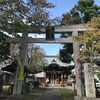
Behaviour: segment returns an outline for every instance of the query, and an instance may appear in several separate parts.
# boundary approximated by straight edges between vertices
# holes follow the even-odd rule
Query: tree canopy
[[[96,17],[100,16],[100,6],[99,6],[95,4],[94,5],[94,0],[79,0],[77,4],[70,10],[71,11],[64,14],[63,15],[63,19],[62,17],[61,23],[62,25],[66,25],[79,24],[84,22],[85,23],[86,23],[91,20],[91,19],[94,15]]]
[[[52,3],[48,2],[45,0],[26,0],[28,1],[22,0],[1,0],[0,3],[0,30],[4,31],[10,34],[12,34],[16,33],[20,31],[21,32],[26,32],[31,25],[34,29],[38,28],[39,30],[39,27],[43,25],[47,25],[48,24],[50,20],[49,19],[49,12],[47,12],[46,8],[52,8],[55,6]]]
[[[69,44],[64,44],[63,49],[60,49],[59,54],[59,58],[62,62],[66,63],[70,63],[71,62],[73,58],[72,57],[73,51],[72,46],[73,48],[73,44],[71,43],[67,43]]]
[[[6,45],[6,44],[2,39],[6,36],[2,35],[2,34],[6,33],[11,34],[16,37],[19,36],[17,33],[20,32],[22,33],[27,31],[31,28],[30,27],[37,32],[40,33],[40,28],[41,26],[45,26],[50,25],[53,19],[49,19],[49,13],[46,9],[54,8],[54,5],[50,2],[49,2],[46,0],[0,0],[0,42],[1,40],[0,44],[2,48],[4,44]],[[3,48],[0,52],[0,57],[2,53],[3,55],[5,50],[5,54],[8,54],[8,50],[7,53],[5,48]],[[56,20],[55,18],[54,22]],[[10,48],[9,46],[8,48]]]
[[[68,12],[62,15],[63,16],[61,21],[61,25],[66,25],[81,24],[86,23],[91,20],[91,19],[93,16],[96,17],[100,16],[100,6],[99,6],[95,4],[94,5],[94,0],[79,0],[77,4],[69,11],[71,12]],[[71,56],[67,56],[72,54],[71,52],[70,54],[70,50],[71,50],[74,48],[73,47],[71,44],[68,44],[66,44],[62,47],[65,47],[59,51],[60,55],[60,58],[62,58],[61,60],[63,61],[62,59],[64,59],[65,59],[65,57],[63,57],[64,53],[66,52],[66,58],[67,59],[71,59],[70,60],[72,59]],[[68,33],[66,33],[62,35],[64,36],[62,37],[66,37],[67,36],[68,38]],[[69,48],[69,45],[70,45],[70,48],[71,49],[68,51],[65,50],[68,48]],[[66,61],[67,64],[67,60]]]
[[[10,50],[8,49],[10,45],[9,43],[5,43],[5,41],[8,36],[5,34],[0,33],[0,61],[3,61],[9,58],[10,52]]]
[[[99,56],[100,58],[100,17],[93,17],[90,22],[89,22],[86,24],[84,25],[86,26],[88,30],[81,35],[75,37],[75,38],[82,46],[81,50],[80,51],[80,59],[84,62],[89,62],[93,61],[91,62],[95,61],[95,58]]]
[[[29,47],[27,51],[27,60],[26,64],[29,68],[30,69],[33,71],[34,71],[34,73],[38,72],[43,71],[43,67],[46,66],[47,62],[44,58],[45,54],[45,51],[41,48],[39,47],[41,46],[36,46],[33,44],[29,44]]]

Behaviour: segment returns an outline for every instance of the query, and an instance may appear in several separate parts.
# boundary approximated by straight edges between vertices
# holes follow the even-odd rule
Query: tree
[[[75,38],[82,46],[80,53],[80,59],[84,62],[91,62],[92,61],[93,63],[93,60],[95,64],[96,63],[94,59],[96,58],[94,57],[100,56],[100,17],[93,17],[90,22],[88,22],[85,26],[89,29],[85,32],[83,32],[85,33],[79,36],[76,36]]]
[[[70,63],[72,60],[73,49],[72,48],[72,43],[67,43],[69,44],[65,44],[63,47],[63,49],[60,49],[59,53],[60,51],[59,58],[60,60],[65,63]]]
[[[16,37],[19,37],[18,32],[22,32],[22,33],[26,31],[30,31],[28,30],[32,29],[36,32],[40,33],[40,28],[41,26],[45,26],[46,24],[46,26],[51,25],[52,21],[53,22],[55,23],[57,21],[56,17],[53,21],[53,19],[49,19],[49,13],[46,9],[54,8],[54,5],[52,3],[48,2],[45,0],[26,0],[28,1],[22,0],[1,0],[0,3],[0,33],[3,34],[6,33],[11,34]],[[4,48],[2,52],[6,52],[6,48],[5,50]],[[3,36],[3,35],[0,36],[2,38],[0,39],[4,38],[2,37],[1,36]],[[5,41],[4,44],[6,45]]]
[[[61,25],[66,25],[79,24],[84,22],[85,23],[86,23],[91,20],[91,19],[94,15],[96,17],[100,16],[100,6],[94,4],[94,0],[79,0],[77,5],[76,5],[71,9],[69,13],[68,12],[64,14],[63,13],[63,17],[61,21]]]
[[[6,33],[11,34],[16,37],[18,37],[20,36],[16,33],[21,32],[21,33],[31,30],[29,29],[33,29],[36,32],[40,33],[40,27],[42,26],[46,26],[51,25],[51,24],[53,21],[56,22],[56,19],[52,20],[54,19],[49,19],[49,13],[46,9],[54,8],[54,5],[46,0],[26,0],[28,1],[22,0],[1,0],[0,3],[0,33],[2,34]],[[3,35],[0,35],[0,38],[2,42],[2,45],[7,44],[1,39],[3,39]],[[1,48],[2,54],[5,54],[2,52],[7,52],[5,48],[3,48],[2,50]],[[10,48],[9,46],[8,48]]]
[[[5,43],[5,41],[8,36],[4,34],[0,33],[0,61],[3,61],[9,58],[10,52],[9,48],[8,50],[10,44],[9,43]]]
[[[24,0],[1,0],[0,3],[0,32],[5,33],[3,32],[7,32],[9,34],[13,34],[11,35],[17,36],[18,31],[19,32],[23,33],[24,32],[29,32],[30,29],[31,31],[31,29],[38,33],[40,33],[40,27],[42,26],[46,26],[51,25],[52,20],[50,19],[49,18],[49,11],[48,13],[46,9],[48,8],[52,8],[55,6],[52,3],[48,2],[46,1],[48,0],[26,0],[28,1]],[[17,94],[21,94],[22,86],[22,79],[20,82],[17,78],[17,74],[16,75],[16,79],[15,79],[16,81],[14,85],[14,94],[19,93]],[[23,69],[24,71],[24,66]],[[15,72],[17,73],[19,72]],[[18,84],[20,85],[17,85]],[[16,87],[17,86],[19,87]]]
[[[73,8],[70,10],[70,12],[67,12],[67,13],[63,14],[63,17],[61,21],[61,25],[73,25],[73,24],[82,24],[82,23],[87,23],[88,21],[90,21],[93,16],[96,16],[97,17],[97,16],[100,16],[100,6],[98,6],[94,4],[94,0],[79,0],[77,5],[74,6]],[[60,55],[61,57],[59,57],[65,59],[65,57],[63,58],[63,56],[62,55],[64,55],[64,54],[61,54],[61,53],[63,53],[63,50],[65,53],[66,51],[64,51],[64,50],[66,50],[65,48],[68,48],[69,47],[69,43],[68,46],[65,44],[64,48],[60,50]],[[66,37],[66,36],[68,33],[63,34],[64,36],[63,37]],[[70,45],[71,50],[73,49],[72,45]],[[66,56],[66,59],[71,56]],[[69,55],[70,54],[71,55],[71,53],[65,55]],[[68,58],[71,59],[71,58]],[[66,62],[67,62],[67,59]],[[62,52],[61,51],[62,51]]]
[[[33,72],[36,73],[42,71],[43,71],[43,67],[47,65],[47,61],[44,59],[45,53],[44,49],[40,48],[41,47],[32,43],[28,43],[27,53],[25,61],[25,65]],[[16,44],[13,44],[12,48],[13,46],[12,51],[12,55],[15,57],[19,56],[19,51],[20,53],[19,47],[20,49],[20,43]]]
[[[45,53],[43,49],[38,46],[36,46],[33,44],[29,44],[29,47],[27,53],[27,60],[26,64],[29,68],[30,69],[35,73],[42,71],[43,71],[43,67],[46,66],[47,62],[44,58]]]
[[[30,26],[31,26],[35,29],[38,30],[40,26],[45,25],[47,25],[48,24],[50,20],[49,19],[49,12],[46,11],[46,8],[52,8],[55,6],[51,3],[49,3],[45,0],[33,0],[35,1],[31,0],[27,0],[27,2],[24,1],[26,0],[9,0],[11,1],[6,0],[2,0],[1,2],[0,0],[0,21],[1,19],[0,24],[0,29],[3,31],[8,32],[6,33],[17,35],[14,33],[20,32],[18,31],[23,32],[27,31]]]
[[[69,13],[68,12],[64,14],[62,14],[63,17],[62,16],[61,25],[72,25],[72,24],[80,24],[81,23],[81,17],[80,17],[78,12],[76,12],[75,8],[74,8],[70,11],[71,13]],[[72,13],[72,14],[71,14]]]
[[[77,11],[80,15],[80,17],[81,17],[83,22],[86,23],[91,20],[91,19],[93,16],[98,17],[100,15],[100,11],[98,10],[100,10],[100,6],[98,6],[94,4],[94,0],[87,0],[89,1],[85,0],[79,0],[78,3],[79,4],[75,6],[75,7]]]

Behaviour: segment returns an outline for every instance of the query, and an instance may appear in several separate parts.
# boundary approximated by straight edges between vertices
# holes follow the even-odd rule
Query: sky
[[[73,8],[76,3],[77,5],[78,0],[47,0],[49,1],[55,5],[55,8],[49,10],[51,14],[51,17],[62,17],[62,14],[70,11],[71,9],[72,8]]]
[[[50,14],[50,18],[61,17],[62,17],[62,13],[63,14],[70,11],[75,5],[75,3],[76,5],[79,0],[48,0],[48,2],[50,2],[54,4],[55,6],[56,4],[56,7],[51,9],[49,9]],[[43,48],[46,53],[46,55],[57,55],[58,54],[60,49],[61,49],[63,45],[59,44],[39,44],[41,48]],[[95,2],[95,4],[100,5],[100,0],[94,0]],[[38,36],[41,37],[41,36],[42,35]]]
[[[56,4],[56,7],[52,9],[49,10],[51,14],[51,18],[52,16],[53,18],[59,16],[57,17],[62,17],[62,14],[68,12],[76,5],[78,4],[76,3],[80,0],[47,0],[50,2],[54,4],[55,6]],[[100,6],[100,0],[94,0],[95,4],[96,4]]]

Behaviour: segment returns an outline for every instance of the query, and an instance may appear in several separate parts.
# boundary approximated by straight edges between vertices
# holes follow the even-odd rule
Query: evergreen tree
[[[10,53],[9,48],[10,44],[8,43],[6,43],[6,38],[8,37],[5,33],[4,35],[1,31],[0,36],[0,61],[3,61],[9,58]]]
[[[61,25],[69,25],[78,24],[82,24],[83,22],[86,23],[91,20],[91,19],[94,15],[96,17],[100,16],[100,6],[94,4],[94,0],[79,0],[77,5],[76,5],[70,10],[71,11],[64,14],[63,13],[63,17],[61,21]],[[67,49],[64,49],[69,47],[69,44],[65,44],[63,49],[61,49],[59,53],[60,53],[60,58],[62,58],[61,60],[63,61],[62,59],[64,59],[65,59],[65,57],[61,56],[64,55],[63,53],[67,51],[64,51]],[[72,45],[70,45],[71,51],[73,49]],[[71,56],[66,56],[66,58],[66,59],[70,59],[72,58],[67,58]],[[67,55],[71,55],[70,51],[69,53],[66,54]],[[66,38],[66,33],[64,35]],[[66,61],[67,63],[67,60]]]
[[[94,0],[79,0],[77,5],[76,5],[70,10],[71,11],[64,14],[63,15],[63,19],[62,17],[61,23],[62,25],[66,25],[79,24],[83,22],[86,23],[91,20],[91,19],[94,15],[96,17],[100,16],[100,6],[99,6],[95,4],[94,5]]]
[[[59,51],[60,52],[59,57],[60,60],[65,63],[70,63],[71,61],[72,60],[73,60],[72,56],[73,52],[72,45],[73,47],[72,43],[67,43],[69,44],[66,44],[62,47],[64,48]]]

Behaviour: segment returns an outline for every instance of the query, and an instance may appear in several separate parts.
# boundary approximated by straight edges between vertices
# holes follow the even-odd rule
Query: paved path
[[[40,96],[38,100],[61,100],[61,98],[58,92],[58,89],[52,88],[48,88],[48,90],[47,90]]]

